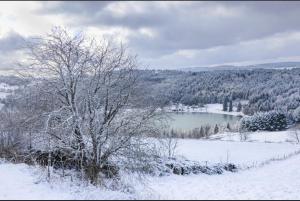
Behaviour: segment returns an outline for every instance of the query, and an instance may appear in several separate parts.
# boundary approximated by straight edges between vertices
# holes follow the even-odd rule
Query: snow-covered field
[[[231,112],[223,111],[223,107],[222,104],[207,104],[203,107],[195,107],[187,106],[180,104],[177,106],[171,106],[166,108],[165,107],[166,111],[171,112],[176,110],[177,112],[179,109],[179,112],[203,112],[210,113],[225,114],[237,116],[243,116],[245,115],[241,112],[236,112],[236,107],[233,107],[233,112]]]
[[[70,200],[75,199],[131,199],[132,195],[123,193],[121,192],[113,191],[97,188],[91,185],[86,184],[82,184],[78,181],[71,182],[70,178],[61,179],[57,178],[53,181],[48,182],[45,180],[46,176],[46,172],[38,168],[30,167],[24,164],[16,164],[4,163],[0,165],[0,199],[2,200],[6,199],[13,200],[17,199],[22,200],[27,200],[31,199],[38,200],[44,200],[51,199],[49,200],[64,199]]]
[[[184,140],[179,140],[178,145],[177,154],[185,157],[191,160],[202,162],[206,161],[212,163],[224,163],[228,162],[233,163],[243,168],[255,166],[260,164],[270,159],[275,158],[281,158],[293,153],[300,151],[300,146],[294,144],[284,143],[280,144],[276,143],[246,142],[220,141],[191,140],[188,139]]]
[[[273,143],[297,143],[295,131],[291,130],[286,130],[288,131],[273,131],[275,132],[261,131],[245,133],[243,134],[247,137],[242,141],[250,142],[254,142]],[[241,137],[239,133],[238,133],[226,132],[228,133],[223,133],[211,136],[210,139],[218,140],[223,141],[241,141]],[[298,131],[298,132],[300,136],[300,131]]]
[[[174,176],[159,178],[153,178],[150,183],[150,187],[153,191],[154,198],[161,199],[255,199],[300,199],[299,188],[300,190],[300,157],[299,155],[284,161],[274,162],[266,166],[236,173],[227,173],[223,175],[207,176],[209,175],[192,175],[183,177],[181,176]]]
[[[118,190],[114,191],[92,186],[73,178],[73,183],[70,177],[62,178],[57,175],[52,178],[49,184],[46,180],[46,171],[36,167],[32,167],[22,164],[0,163],[0,199],[300,199],[299,191],[300,187],[300,145],[286,140],[292,131],[285,131],[281,132],[258,132],[250,134],[248,142],[241,142],[237,134],[233,134],[229,140],[227,134],[220,134],[217,139],[203,140],[179,139],[178,144],[177,155],[183,156],[191,160],[202,162],[208,161],[209,163],[230,162],[234,163],[245,169],[241,169],[236,173],[231,173],[227,172],[222,175],[207,175],[201,174],[197,175],[179,176],[174,175],[170,176],[157,177],[147,176],[144,185],[137,179],[132,178],[126,183],[134,189],[130,191],[122,191]],[[126,178],[131,178],[127,174]],[[266,143],[266,137],[269,141]],[[244,167],[251,167],[250,169]]]

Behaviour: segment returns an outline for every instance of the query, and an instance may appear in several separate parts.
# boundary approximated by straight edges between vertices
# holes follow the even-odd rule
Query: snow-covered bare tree
[[[141,165],[151,159],[154,151],[150,143],[145,140],[144,135],[156,135],[159,130],[155,124],[162,116],[156,111],[157,107],[152,103],[147,102],[138,84],[137,62],[136,57],[129,54],[127,49],[121,45],[116,45],[110,41],[99,41],[94,38],[90,38],[83,34],[71,34],[63,28],[54,28],[51,33],[44,37],[37,38],[31,41],[28,46],[28,59],[22,64],[23,68],[20,72],[24,76],[32,78],[32,82],[39,95],[53,106],[41,114],[44,124],[43,133],[49,137],[48,150],[59,149],[69,149],[78,157],[82,159],[82,165],[92,181],[97,184],[98,174],[110,163],[121,163],[131,167]]]

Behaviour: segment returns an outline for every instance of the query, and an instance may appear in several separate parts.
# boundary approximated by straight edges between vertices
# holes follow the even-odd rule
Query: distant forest
[[[181,104],[192,106],[201,106],[212,103],[222,103],[226,100],[232,100],[235,107],[241,102],[243,103],[242,109],[245,114],[252,115],[258,112],[265,112],[275,110],[279,110],[285,113],[289,116],[296,110],[300,111],[300,68],[292,69],[262,69],[240,70],[219,70],[213,71],[189,72],[170,70],[138,70],[137,72],[139,79],[140,96],[144,94],[144,101],[157,102],[162,105]],[[28,82],[13,76],[0,76],[0,81],[12,85],[21,85]]]
[[[245,114],[252,115],[257,112],[263,112],[275,110],[279,110],[291,115],[295,109],[300,108],[300,67],[293,69],[265,69],[243,70],[227,70],[200,72],[188,72],[168,70],[148,70],[139,72],[142,83],[154,100],[159,100],[165,104],[173,104],[196,105],[200,106],[205,104],[214,103],[223,103],[225,99],[232,100],[237,107],[239,101],[243,101],[243,111]]]

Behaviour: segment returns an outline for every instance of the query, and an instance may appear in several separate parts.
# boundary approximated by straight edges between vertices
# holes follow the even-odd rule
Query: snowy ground
[[[209,175],[192,175],[183,177],[181,176],[174,176],[159,178],[152,178],[149,184],[153,192],[153,198],[162,199],[300,199],[299,188],[300,190],[300,157],[299,155],[284,161],[276,162],[266,166],[236,173],[227,173],[223,175],[207,176]]]
[[[6,199],[13,200],[27,200],[31,199],[36,200],[44,200],[48,199],[52,200],[61,199],[65,199],[69,200],[76,199],[132,199],[132,195],[116,191],[110,191],[103,189],[97,188],[93,186],[86,184],[81,184],[75,181],[71,182],[69,177],[63,180],[59,179],[55,179],[54,181],[50,181],[50,183],[45,180],[46,176],[46,173],[40,169],[36,168],[30,167],[24,164],[16,164],[4,163],[0,165],[0,199],[2,200]]]
[[[218,135],[218,140],[204,141],[206,140],[179,140],[178,150],[177,153],[190,159],[198,161],[223,162],[229,161],[243,167],[252,167],[248,169],[241,170],[237,173],[226,173],[222,175],[217,175],[211,176],[202,174],[200,175],[178,176],[174,175],[173,176],[157,178],[153,177],[149,179],[149,187],[152,191],[151,195],[147,194],[144,198],[161,199],[300,199],[299,191],[300,187],[300,171],[299,167],[300,163],[300,145],[293,143],[293,131],[283,131],[281,132],[257,132],[249,134],[248,138],[248,142],[241,142],[238,133],[232,134],[230,138],[225,134]]]
[[[242,116],[245,115],[241,112],[236,112],[237,108],[235,107],[233,107],[233,112],[229,112],[223,111],[223,105],[221,104],[207,104],[206,106],[205,104],[204,111],[211,113],[214,113],[225,114],[238,116],[238,115]]]
[[[207,104],[203,107],[195,107],[187,106],[180,104],[177,106],[171,106],[166,108],[165,107],[166,111],[171,112],[175,110],[179,110],[181,112],[204,112],[221,114],[225,114],[237,116],[243,116],[245,115],[241,112],[236,112],[236,107],[233,107],[233,112],[231,112],[223,111],[223,105],[221,104]]]
[[[69,177],[62,179],[58,176],[52,179],[50,183],[46,182],[46,172],[36,167],[32,167],[22,164],[0,163],[0,199],[300,199],[299,191],[300,187],[300,145],[293,143],[286,139],[290,136],[292,131],[284,131],[282,132],[260,132],[252,133],[247,142],[241,142],[237,134],[232,134],[229,140],[228,134],[220,134],[217,139],[203,140],[181,139],[178,142],[177,155],[181,155],[189,159],[201,162],[208,161],[209,163],[232,162],[243,168],[238,173],[226,173],[222,175],[217,175],[211,176],[202,174],[198,175],[181,176],[147,177],[146,186],[141,184],[138,180],[132,178],[128,183],[136,189],[130,192],[126,192],[106,190],[103,188],[98,188],[82,183],[77,180],[71,182]],[[251,167],[249,170],[245,167]]]
[[[224,141],[215,141],[195,140],[191,140],[188,139],[184,140],[179,140],[178,145],[177,154],[185,157],[189,159],[194,161],[203,162],[207,161],[211,163],[224,163],[228,162],[233,163],[243,168],[255,166],[260,164],[270,159],[275,158],[281,158],[287,155],[292,154],[300,150],[300,146],[294,144],[284,143],[281,144],[277,143],[246,142]]]
[[[294,130],[289,130],[285,131],[278,131],[274,132],[262,131],[253,132],[245,133],[246,139],[245,137],[244,141],[251,142],[275,143],[297,143],[296,134]],[[211,136],[210,139],[213,139],[223,141],[241,141],[241,137],[239,133],[238,133],[226,132],[228,133],[223,133]],[[298,131],[299,135],[300,138],[300,131]]]

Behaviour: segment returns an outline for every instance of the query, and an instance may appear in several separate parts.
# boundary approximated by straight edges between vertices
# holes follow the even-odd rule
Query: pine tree
[[[206,125],[204,128],[205,137],[208,138],[210,133],[211,126],[210,125]]]
[[[241,112],[242,110],[242,105],[240,101],[237,106],[237,112]]]
[[[223,111],[228,111],[228,100],[227,96],[224,100],[223,105]]]
[[[229,103],[229,112],[232,112],[233,110],[233,105],[232,98]]]
[[[204,130],[202,126],[201,125],[200,132],[200,136],[203,137],[205,136]]]
[[[263,130],[271,131],[282,130],[286,129],[287,125],[287,119],[285,114],[277,111],[270,111],[272,112],[258,113],[250,117],[244,117],[241,122],[241,128],[244,130],[252,131]]]
[[[226,127],[230,132],[231,129],[230,124],[228,122]]]
[[[219,128],[217,124],[216,123],[214,130],[214,134],[217,134],[219,132]]]

